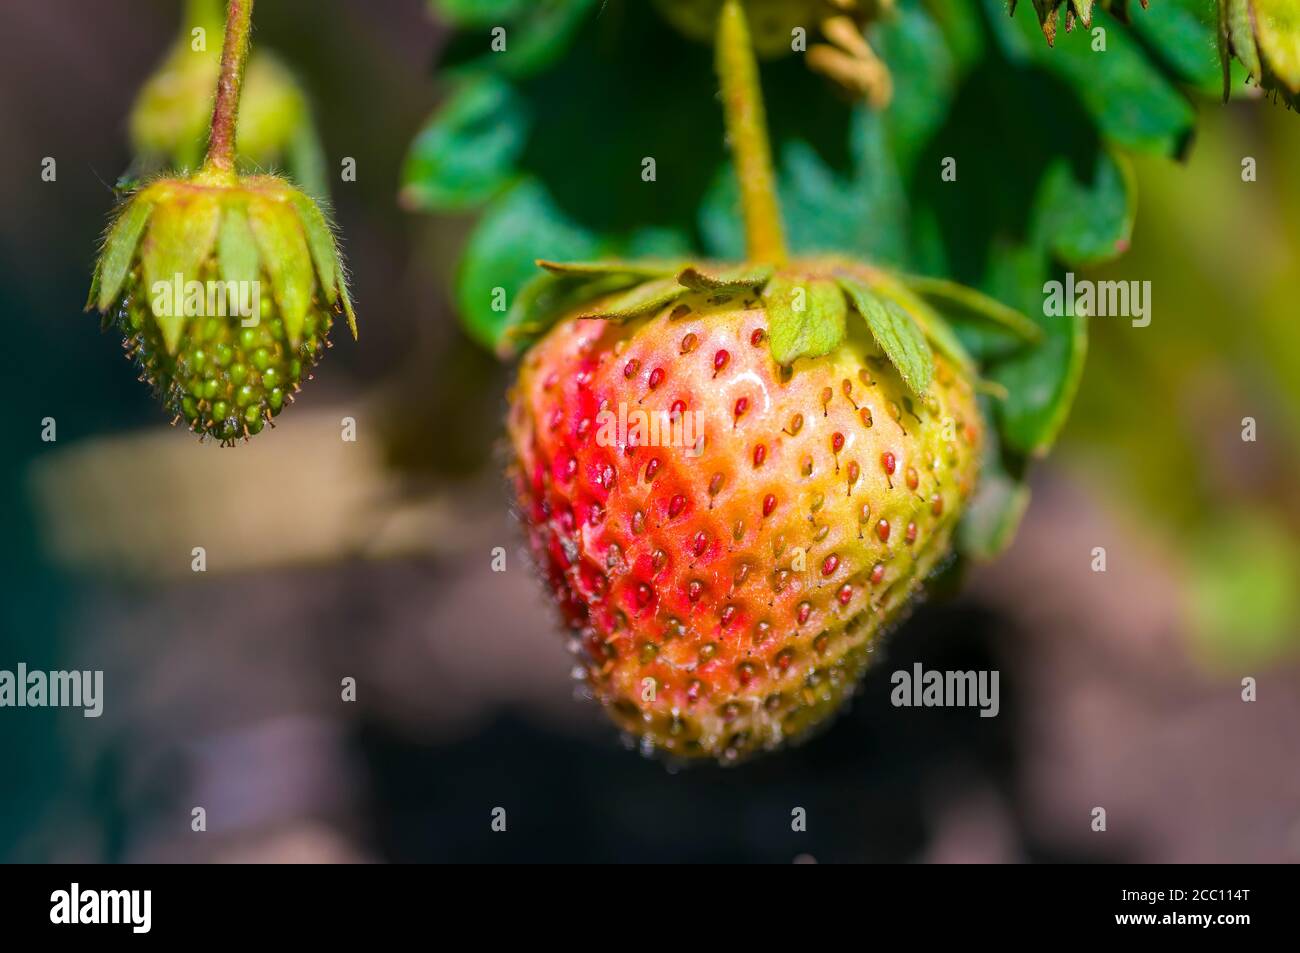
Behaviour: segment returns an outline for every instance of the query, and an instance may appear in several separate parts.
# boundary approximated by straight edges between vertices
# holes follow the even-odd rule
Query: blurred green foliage
[[[1191,621],[1206,661],[1237,665],[1300,650],[1300,326],[1296,321],[1296,290],[1300,283],[1300,184],[1291,173],[1300,150],[1300,127],[1294,114],[1280,107],[1240,104],[1225,110],[1207,102],[1198,120],[1198,142],[1184,165],[1143,158],[1136,163],[1140,202],[1132,250],[1121,260],[1087,275],[1096,279],[1151,281],[1152,325],[1137,329],[1121,318],[1092,321],[1092,359],[1060,450],[1104,488],[1132,522],[1166,542],[1183,572]],[[1247,417],[1254,419],[1255,441],[1242,439]],[[1256,163],[1256,181],[1243,180],[1246,160]]]

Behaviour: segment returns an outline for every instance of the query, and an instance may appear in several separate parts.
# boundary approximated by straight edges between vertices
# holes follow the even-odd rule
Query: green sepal
[[[546,271],[533,277],[518,292],[506,318],[496,350],[501,358],[510,358],[546,332],[554,323],[583,304],[624,289],[639,280],[625,272],[614,272],[603,275],[569,275]]]
[[[579,319],[597,319],[625,321],[653,314],[673,303],[687,293],[687,289],[680,285],[674,277],[651,280],[627,290],[598,308],[579,315]]]
[[[768,334],[771,353],[777,364],[789,365],[801,357],[813,358],[832,352],[846,337],[847,302],[839,285],[828,279],[777,273],[768,281],[762,295],[768,318]]]
[[[1226,11],[1226,29],[1233,53],[1243,65],[1251,76],[1258,78],[1261,74],[1260,61],[1255,40],[1253,16],[1249,0],[1221,0]]]
[[[887,298],[882,301],[864,281],[854,275],[840,274],[838,278],[839,284],[866,322],[875,340],[898,371],[905,385],[918,397],[923,396],[928,390],[934,374],[934,356],[925,335],[916,321],[894,300]]]
[[[357,322],[353,305],[345,276],[340,265],[340,274],[338,286],[339,296],[350,332],[354,340],[358,338]]]
[[[290,199],[305,237],[325,301],[332,306],[338,299],[338,290],[342,280],[337,251],[333,233],[323,213],[315,201],[302,192],[295,190],[290,193]]]
[[[907,288],[923,298],[939,312],[983,320],[1007,330],[1027,343],[1037,343],[1043,340],[1043,330],[1025,315],[995,299],[972,288],[946,279],[913,275],[899,275],[900,280]]]
[[[230,206],[223,214],[217,241],[217,259],[222,281],[239,282],[259,280],[261,267],[261,259],[256,240],[253,234],[244,207]]]
[[[638,280],[668,277],[676,273],[682,266],[679,262],[649,260],[639,261],[626,261],[620,260],[585,262],[555,262],[538,258],[536,265],[555,275],[575,277],[594,278],[619,275]]]
[[[132,266],[138,244],[148,222],[153,208],[153,203],[141,194],[129,199],[109,230],[94,276],[88,308],[93,304],[101,312],[107,311],[116,299]]]
[[[704,293],[735,292],[760,289],[766,285],[774,273],[774,268],[770,266],[743,265],[719,268],[713,268],[703,265],[693,264],[682,269],[677,277],[678,282],[691,290]]]
[[[283,323],[286,336],[293,348],[299,345],[307,311],[311,306],[315,280],[311,253],[297,214],[289,203],[253,197],[248,204],[249,223],[261,252],[265,271],[270,278],[275,302]]]
[[[176,274],[180,274],[183,281],[204,280],[203,269],[216,241],[221,217],[221,208],[217,199],[201,191],[196,191],[191,195],[181,197],[174,194],[157,203],[140,246],[144,284],[144,291],[169,353],[176,353],[187,319],[182,302],[173,301],[170,314],[159,314],[153,310],[154,303],[152,290],[158,282],[173,283]]]

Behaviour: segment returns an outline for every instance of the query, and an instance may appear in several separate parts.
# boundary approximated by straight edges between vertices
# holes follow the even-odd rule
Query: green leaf
[[[987,376],[1007,388],[1008,397],[997,406],[996,411],[1003,440],[1010,449],[1028,456],[1043,456],[1050,449],[1066,420],[1081,378],[1087,350],[1087,320],[1081,316],[1043,316],[1038,320],[1045,334],[1044,342],[1034,348],[1019,351],[992,364],[987,371]]]
[[[898,371],[906,386],[919,397],[927,392],[933,377],[934,361],[930,346],[916,321],[893,300],[879,298],[864,281],[853,275],[841,273],[838,277],[839,285],[865,320],[875,340]]]
[[[296,348],[300,342],[307,311],[311,305],[315,282],[311,252],[297,213],[288,203],[255,198],[248,202],[249,223],[260,250],[263,268],[270,278],[275,302],[290,345]]]
[[[472,25],[479,26],[498,24],[511,20],[527,9],[534,0],[430,0],[429,6],[436,15],[458,26]]]
[[[596,236],[569,220],[555,203],[547,189],[531,178],[515,185],[487,210],[471,235],[460,266],[456,288],[459,317],[470,336],[491,350],[498,346],[519,289],[537,275],[537,261],[543,254],[576,261],[597,256],[603,250]]]
[[[1031,229],[1038,240],[1047,246],[1062,262],[1077,266],[1096,265],[1113,259],[1128,248],[1136,209],[1136,184],[1130,162],[1123,155],[1101,152],[1097,157],[1095,173],[1091,184],[1082,184],[1076,179],[1068,161],[1058,160],[1049,166],[1036,198],[1034,219]]]
[[[101,312],[107,311],[116,299],[131,268],[136,250],[153,208],[152,202],[142,194],[129,199],[113,223],[108,233],[96,271],[95,284],[98,290],[98,300],[94,303]]]
[[[780,365],[789,365],[801,357],[813,358],[826,354],[835,349],[845,338],[847,307],[843,292],[833,280],[778,273],[767,284],[762,295],[768,318],[768,332],[772,356]]]
[[[524,77],[533,75],[547,68],[560,59],[598,0],[528,0],[524,2],[503,2],[499,0],[440,0],[441,12],[461,27],[440,57],[440,66],[444,69],[467,71],[488,67],[509,76]]]
[[[478,74],[465,78],[415,137],[402,169],[402,205],[414,209],[460,210],[480,205],[505,188],[515,175],[515,165],[527,141],[531,120],[528,107],[507,81],[493,75]]]
[[[604,303],[600,307],[589,309],[578,316],[583,319],[600,319],[624,321],[655,314],[687,294],[687,289],[678,283],[675,277],[667,277],[648,281],[632,288]]]
[[[173,283],[177,274],[182,275],[182,281],[203,280],[202,267],[215,243],[221,215],[220,207],[216,199],[204,193],[196,192],[182,199],[173,195],[156,205],[147,230],[141,241],[141,257],[146,291],[150,296],[151,311],[154,303],[151,290],[157,282]],[[162,332],[167,351],[174,354],[187,319],[180,302],[172,302],[171,314],[153,314]]]
[[[1195,86],[1198,90],[1212,94],[1220,91],[1222,84],[1221,63],[1216,49],[1217,17],[1217,0],[1164,0],[1159,5],[1159,11],[1132,18],[1131,29],[1174,73],[1182,82]]]
[[[904,177],[909,179],[927,141],[942,124],[954,97],[958,80],[956,56],[945,42],[944,31],[935,21],[929,11],[918,5],[906,5],[899,8],[896,15],[882,22],[875,32],[876,44],[880,55],[895,78],[892,100],[884,118],[892,151],[898,166]],[[963,26],[954,19],[949,28],[971,30],[969,23]],[[978,36],[978,22],[974,28]]]
[[[903,275],[900,281],[944,315],[984,321],[1004,329],[1025,342],[1040,342],[1044,336],[1040,327],[1020,312],[977,290],[946,279],[925,276]]]
[[[685,287],[698,292],[735,292],[762,288],[771,278],[774,270],[771,266],[740,265],[731,267],[717,268],[701,265],[691,265],[681,270],[677,277],[678,282]]]

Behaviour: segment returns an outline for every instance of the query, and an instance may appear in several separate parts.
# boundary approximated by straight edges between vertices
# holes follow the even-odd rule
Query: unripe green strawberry
[[[1225,100],[1229,94],[1230,74],[1229,55],[1236,57],[1246,69],[1251,81],[1283,100],[1294,108],[1300,108],[1300,6],[1290,0],[1219,0],[1219,47],[1223,63]]]
[[[802,735],[827,719],[852,693],[882,633],[899,618],[925,580],[948,556],[953,531],[976,481],[983,426],[960,350],[933,356],[921,329],[937,334],[937,317],[885,272],[840,261],[809,261],[772,269],[710,272],[693,267],[569,311],[525,356],[508,416],[520,509],[537,559],[579,644],[589,685],[616,722],[650,749],[734,761]]]
[[[333,232],[319,208],[309,197],[283,179],[275,176],[236,177],[233,172],[207,168],[188,178],[157,178],[124,200],[109,231],[96,270],[88,306],[97,309],[124,334],[124,347],[173,416],[185,419],[193,430],[228,444],[257,432],[290,401],[324,350],[335,313],[344,313],[355,336],[355,321]]]

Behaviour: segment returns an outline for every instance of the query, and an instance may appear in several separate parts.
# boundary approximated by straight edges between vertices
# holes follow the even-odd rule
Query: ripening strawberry
[[[153,179],[124,199],[108,232],[96,267],[87,308],[95,308],[124,335],[124,348],[174,419],[185,419],[194,431],[227,444],[258,433],[292,398],[326,348],[334,316],[345,315],[354,336],[357,327],[332,229],[315,201],[285,179],[271,175],[240,176],[235,170],[235,132],[243,64],[247,56],[251,0],[235,0],[231,5],[207,159],[195,174]]]
[[[891,299],[876,296],[879,274],[862,267],[813,262],[791,264],[761,285],[688,290],[625,318],[608,298],[583,309],[608,318],[568,315],[526,354],[508,418],[521,510],[533,548],[567,621],[578,634],[591,687],[619,724],[651,746],[677,754],[735,759],[801,734],[833,713],[853,690],[881,634],[900,616],[927,576],[948,557],[954,527],[977,479],[982,427],[971,380],[955,362],[931,354],[921,334],[902,330],[916,350],[902,365],[923,368],[911,382],[890,357],[884,336],[914,319]],[[785,364],[773,352],[797,296],[839,330],[812,353]],[[885,331],[876,330],[859,308],[884,309]]]
[[[975,365],[916,282],[842,258],[789,259],[784,249],[753,57],[740,0],[726,0],[719,24],[718,59],[724,105],[744,206],[750,261],[740,265],[640,262],[553,264],[520,294],[510,317],[509,338],[536,340],[522,361],[507,420],[519,508],[535,558],[571,631],[592,691],[615,721],[647,749],[732,762],[800,736],[824,722],[851,695],[882,634],[903,615],[927,579],[950,556],[954,530],[976,486],[986,429],[976,399]],[[999,307],[963,288],[961,298],[990,313]]]

